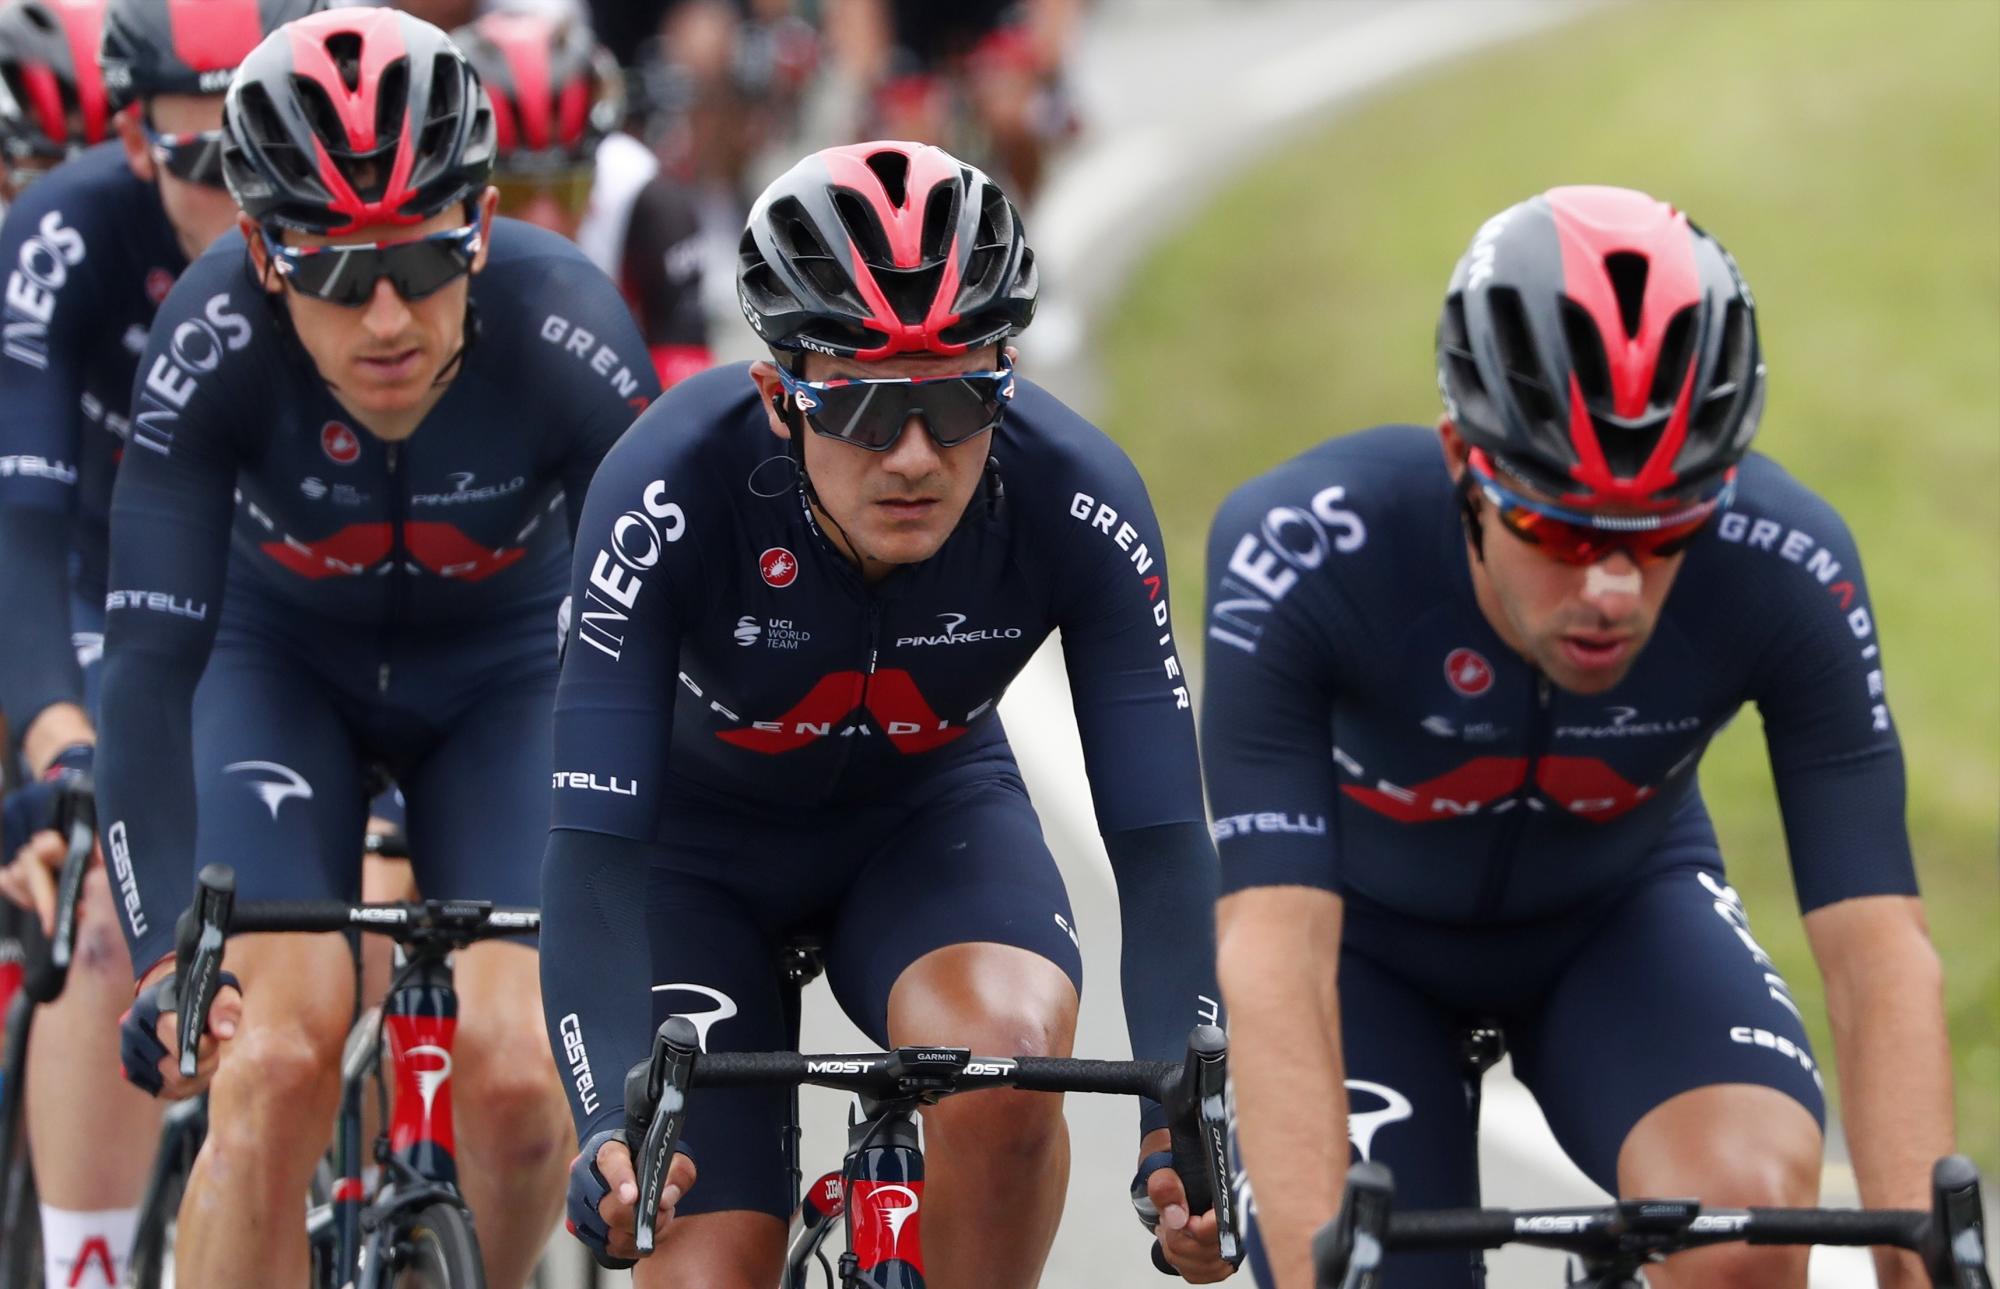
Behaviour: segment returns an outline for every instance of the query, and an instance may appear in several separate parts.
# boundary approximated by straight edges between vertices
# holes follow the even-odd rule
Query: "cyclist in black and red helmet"
[[[994,707],[1001,693],[1059,627],[1097,818],[1119,894],[1124,1009],[1135,1055],[1170,1060],[1198,1019],[1216,1020],[1209,925],[1216,863],[1204,822],[1188,693],[1175,649],[1161,539],[1143,485],[1120,448],[1046,392],[1014,374],[1010,339],[1032,320],[1039,280],[1016,210],[988,176],[932,146],[882,141],[815,152],[776,180],[755,203],[740,245],[739,300],[773,360],[713,369],[678,385],[624,437],[593,481],[571,575],[575,613],[557,698],[555,821],[543,876],[545,1013],[568,1050],[572,1112],[584,1149],[571,1171],[572,1228],[608,1266],[635,1256],[622,1101],[600,1072],[628,1068],[665,1015],[704,1009],[708,1051],[784,1048],[777,951],[787,933],[812,928],[826,938],[828,978],[848,1015],[874,1040],[1068,1056],[1075,1032],[1081,963],[1072,911]],[[938,1285],[1037,1285],[1060,1215],[1068,1146],[1059,1102],[1033,1094],[991,1093],[926,1108],[925,1273]],[[791,1199],[782,1153],[741,1147],[780,1140],[787,1102],[767,1090],[694,1092],[681,1159],[669,1175],[675,1215],[637,1284],[770,1284],[778,1278]],[[1134,1202],[1183,1276],[1201,1283],[1228,1276],[1214,1214],[1193,1213],[1166,1151],[1164,1112],[1149,1105],[1142,1119]],[[993,1205],[994,1177],[1034,1178],[1030,1203]]]
[[[338,937],[277,937],[230,946],[243,987],[222,989],[198,1078],[179,1078],[169,1000],[174,924],[200,862],[233,863],[241,898],[354,898],[368,783],[383,768],[404,790],[415,880],[424,896],[534,904],[545,819],[555,641],[576,507],[602,454],[658,391],[642,342],[612,284],[567,240],[493,213],[494,113],[475,74],[444,32],[397,10],[342,8],[282,26],[246,57],[228,91],[222,168],[243,212],[235,233],[189,269],[168,299],[143,361],[114,509],[104,664],[100,815],[131,872],[122,921],[142,988],[123,1029],[125,1071],[136,1084],[178,1099],[209,1085],[210,1128],[181,1212],[178,1255],[182,1283],[279,1285],[303,1280],[308,1250],[298,1208],[337,1108],[341,1046],[353,1007],[348,950]],[[457,1164],[492,1285],[523,1284],[558,1213],[570,1143],[552,1055],[535,1017],[536,965],[531,946],[494,942],[458,955]]]
[[[1722,246],[1672,206],[1627,189],[1570,186],[1513,205],[1482,225],[1452,277],[1435,341],[1445,416],[1438,429],[1391,425],[1331,440],[1240,488],[1213,527],[1202,749],[1224,873],[1218,968],[1233,1017],[1232,1072],[1258,1259],[1285,1289],[1312,1284],[1307,1242],[1339,1202],[1345,1134],[1357,1155],[1392,1166],[1400,1209],[1476,1204],[1475,1124],[1460,1044],[1473,1020],[1498,1022],[1520,1076],[1574,1163],[1611,1193],[1695,1195],[1714,1207],[1816,1203],[1825,1109],[1819,1054],[1727,875],[1696,775],[1707,744],[1747,701],[1759,706],[1806,932],[1821,971],[1846,1094],[1844,1126],[1865,1205],[1923,1207],[1931,1161],[1953,1150],[1951,1078],[1938,961],[1925,931],[1904,815],[1904,766],[1884,687],[1880,642],[1854,540],[1834,510],[1750,446],[1763,409],[1765,374],[1753,296]],[[1659,1289],[1804,1289],[1807,1250],[1737,1245],[1674,1256],[1646,1273]],[[1481,1281],[1466,1254],[1391,1255],[1386,1280],[1415,1289],[1468,1289]],[[1911,1255],[1882,1253],[1883,1284],[1928,1284]]]
[[[104,9],[103,0],[18,0],[0,8],[0,212],[29,183],[84,148],[105,141],[111,130],[110,108],[95,58]]]
[[[0,697],[30,794],[48,791],[47,776],[79,779],[87,775],[95,737],[111,492],[127,443],[135,369],[157,309],[188,260],[234,224],[235,210],[216,164],[224,81],[272,25],[316,7],[308,2],[113,0],[108,4],[25,0],[0,9],[0,47],[27,54],[18,64],[0,53],[1,96],[27,109],[43,152],[26,152],[30,168],[115,128],[119,139],[87,146],[18,195],[0,235],[0,605]],[[30,1138],[36,1151],[48,1279],[93,1278],[124,1257],[156,1134],[157,1109],[115,1079],[115,1017],[130,1001],[130,969],[112,926],[113,897],[100,878],[85,885],[84,942],[61,1002],[37,1018],[27,1077]],[[63,857],[64,841],[38,809],[28,844],[0,854],[0,894],[53,907],[51,868]]]
[[[663,171],[649,148],[616,128],[625,113],[623,79],[608,51],[596,43],[582,17],[525,10],[496,11],[453,33],[493,101],[498,145],[494,181],[500,193],[500,211],[569,237],[618,284],[645,336],[660,380],[665,387],[711,364],[701,294],[701,250],[696,212],[683,187]]]

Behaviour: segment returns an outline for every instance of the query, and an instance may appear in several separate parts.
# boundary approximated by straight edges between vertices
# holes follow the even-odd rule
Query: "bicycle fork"
[[[921,1237],[921,1212],[924,1188],[924,1163],[919,1125],[910,1110],[863,1101],[849,1130],[850,1162],[846,1176],[845,1202],[848,1251],[839,1259],[843,1284],[862,1289],[926,1289]]]

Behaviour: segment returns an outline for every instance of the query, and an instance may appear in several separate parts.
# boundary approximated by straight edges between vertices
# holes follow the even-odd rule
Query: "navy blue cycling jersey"
[[[0,228],[0,567],[0,702],[18,739],[42,708],[57,702],[83,703],[84,691],[70,637],[79,627],[68,619],[72,581],[84,595],[101,600],[105,583],[108,519],[113,478],[130,429],[126,414],[137,365],[157,310],[186,263],[155,189],[133,176],[118,142],[96,146],[37,182],[18,198]]]
[[[606,459],[590,492],[577,542],[570,631],[556,707],[555,824],[572,848],[550,862],[588,866],[587,840],[672,841],[672,803],[694,793],[761,813],[903,799],[956,768],[989,761],[996,776],[1013,770],[995,703],[1040,644],[1059,628],[1100,831],[1113,838],[1168,825],[1198,828],[1204,817],[1190,700],[1171,631],[1163,547],[1144,486],[1126,456],[1094,427],[1025,379],[992,439],[986,476],[956,530],[933,556],[869,585],[818,529],[743,364],[699,374],[668,391]],[[1181,1052],[1201,995],[1215,997],[1211,955],[1191,949],[1205,937],[1215,887],[1211,852],[1188,873],[1121,869],[1112,845],[1128,954],[1161,960],[1140,975],[1160,1008],[1137,996],[1128,956],[1127,1004],[1135,1052],[1160,1058]],[[595,1099],[576,1095],[577,1069],[621,1070],[645,1053],[647,945],[564,925],[559,912],[544,921],[545,1005],[572,1052],[572,1099],[584,1124]],[[567,935],[592,968],[552,982],[547,973]],[[545,892],[563,877],[545,871]]]
[[[1616,688],[1590,697],[1559,691],[1499,639],[1475,602],[1462,521],[1434,431],[1401,425],[1335,438],[1241,487],[1224,504],[1211,531],[1203,742],[1225,890],[1284,883],[1321,887],[1415,917],[1456,922],[1520,920],[1578,907],[1673,854],[1659,843],[1682,813],[1700,811],[1696,766],[1710,738],[1749,700],[1763,717],[1800,905],[1807,910],[1850,897],[1916,891],[1905,822],[1903,761],[1884,695],[1879,642],[1856,549],[1840,516],[1766,457],[1743,462],[1735,504],[1692,543],[1648,644]]]
[[[468,345],[449,386],[413,436],[394,444],[376,438],[344,411],[291,331],[283,301],[263,291],[238,235],[229,234],[185,273],[164,306],[132,391],[131,441],[114,496],[103,693],[104,751],[98,762],[108,849],[120,879],[134,963],[142,972],[170,947],[174,916],[191,889],[195,831],[188,707],[223,613],[227,601],[346,636],[388,693],[401,640],[434,642],[441,629],[465,634],[467,649],[531,616],[553,624],[566,579],[570,532],[561,513],[564,495],[580,497],[606,449],[659,390],[643,345],[615,287],[568,241],[518,221],[496,220],[488,264],[472,281]]]

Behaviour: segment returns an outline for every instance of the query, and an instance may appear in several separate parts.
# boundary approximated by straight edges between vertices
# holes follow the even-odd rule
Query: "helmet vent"
[[[44,35],[52,36],[58,34],[58,24],[41,4],[28,3],[20,6],[19,13],[23,20],[40,29]]]
[[[1649,271],[1649,260],[1644,256],[1629,252],[1615,252],[1606,255],[1604,262],[1606,272],[1611,280],[1619,308],[1622,325],[1628,339],[1636,338],[1640,325]]]
[[[933,187],[927,201],[921,241],[921,254],[925,262],[939,261],[945,258],[950,248],[954,229],[958,221],[960,188],[956,183],[942,182]]]
[[[1444,356],[1445,369],[1441,373],[1448,394],[1457,405],[1457,416],[1462,426],[1489,427],[1495,423],[1495,412],[1471,351],[1467,333],[1463,294],[1455,293],[1448,296],[1440,326],[1439,350]]]
[[[1670,406],[1676,401],[1693,357],[1693,340],[1695,309],[1691,306],[1679,310],[1670,321],[1663,337],[1649,400],[1652,406]]]
[[[1723,341],[1718,352],[1718,367],[1709,380],[1707,393],[1693,414],[1690,439],[1705,441],[1713,439],[1726,429],[1730,411],[1752,379],[1752,335],[1744,306],[1738,301],[1731,301],[1725,316]]]
[[[1520,293],[1511,287],[1491,286],[1486,291],[1491,316],[1493,336],[1502,366],[1517,401],[1533,424],[1561,423],[1555,394],[1540,377],[1540,364]]]
[[[903,207],[908,202],[907,185],[909,166],[908,158],[901,152],[885,150],[870,154],[866,159],[866,163],[882,185],[892,206]]]
[[[856,247],[863,262],[870,265],[878,265],[894,263],[885,233],[864,199],[850,190],[837,188],[832,194],[832,201],[838,216]]]
[[[1566,342],[1570,352],[1571,366],[1588,405],[1607,408],[1612,401],[1608,364],[1601,337],[1591,316],[1573,300],[1566,296],[1560,300],[1560,312]]]
[[[329,58],[333,61],[347,91],[354,94],[360,87],[362,48],[361,36],[351,32],[341,32],[328,37],[324,45]]]

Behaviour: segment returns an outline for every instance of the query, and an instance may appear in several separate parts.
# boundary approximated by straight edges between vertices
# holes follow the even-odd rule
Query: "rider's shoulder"
[[[1262,524],[1272,510],[1286,508],[1308,512],[1334,509],[1383,525],[1418,515],[1427,523],[1436,515],[1425,499],[1443,500],[1450,492],[1450,479],[1434,429],[1411,424],[1388,424],[1339,435],[1323,441],[1236,487],[1219,506],[1213,528],[1219,535]]]
[[[574,242],[554,232],[514,218],[497,217],[489,230],[487,262],[474,280],[474,297],[484,307],[561,312],[563,305],[589,299],[591,294],[616,295],[615,288],[590,258]],[[576,295],[579,286],[587,288],[583,296]],[[541,317],[531,319],[539,326]]]
[[[764,457],[782,453],[782,444],[769,433],[768,421],[758,403],[758,392],[746,361],[719,365],[694,374],[670,387],[635,420],[613,450],[635,469],[648,462],[689,467],[739,460],[753,464]]]
[[[1853,564],[1859,557],[1848,523],[1833,505],[1766,455],[1752,452],[1739,467],[1736,492],[1729,508],[1689,554],[1734,562],[1748,570],[1779,569],[1790,564],[1819,574],[1835,563]]]
[[[1137,470],[1122,447],[1090,421],[1040,385],[1016,375],[1014,393],[991,449],[1010,492],[1055,488],[1062,489],[1119,488],[1137,480]]]

